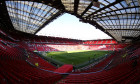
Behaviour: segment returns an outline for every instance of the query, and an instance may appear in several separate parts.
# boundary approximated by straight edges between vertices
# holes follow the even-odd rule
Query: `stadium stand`
[[[81,43],[70,43],[69,41],[69,43],[62,40],[54,40],[54,41],[48,44],[48,43],[45,42],[41,43],[43,42],[31,43],[29,45],[29,42],[24,41],[27,43],[28,43],[28,47],[31,48],[32,51],[36,50],[39,51],[66,51],[81,50],[117,50],[125,47],[126,46],[128,45],[126,44],[121,44],[117,43],[114,41],[116,43],[110,43],[112,42],[104,43],[111,40],[102,40],[98,41],[101,43],[96,43],[94,44],[95,41],[93,40],[91,44],[87,43],[83,45],[83,43],[79,42]],[[32,42],[31,40],[30,42]],[[98,42],[97,40],[96,42]]]
[[[67,46],[74,47],[75,45],[46,44],[37,43],[32,43],[32,44],[25,41],[24,42],[26,43],[20,42],[14,42],[5,39],[5,40],[1,38],[0,40],[1,50],[1,57],[0,61],[1,65],[1,73],[0,77],[2,78],[0,81],[2,84],[9,83],[49,83],[51,84],[57,82],[58,84],[81,83],[99,83],[97,84],[104,83],[129,83],[127,82],[136,83],[140,79],[139,74],[140,76],[139,67],[139,66],[140,46],[139,44],[132,45],[124,44],[115,45],[115,48],[120,48],[119,50],[115,50],[111,55],[103,60],[97,64],[93,66],[88,69],[87,68],[80,71],[78,71],[70,73],[64,73],[72,70],[72,68],[67,71],[65,71],[66,69],[61,70],[63,66],[57,69],[56,67],[47,62],[31,50],[32,46],[35,45],[37,50],[38,48],[36,47],[45,47],[50,45],[52,46],[47,48],[49,49],[55,46],[59,47],[60,49],[65,47]],[[68,74],[67,78],[62,78],[61,74]],[[135,60],[134,60],[137,56],[137,62],[135,65]],[[100,45],[96,45],[96,47],[102,46]],[[108,41],[103,42],[102,40],[102,43],[106,43]],[[69,47],[64,49],[66,50],[70,48]],[[95,45],[91,45],[89,46],[93,46]],[[42,82],[40,80],[41,78]],[[90,45],[85,45],[88,46]],[[45,80],[48,79],[50,80]]]
[[[34,54],[32,58],[31,56],[33,55],[31,54],[27,56],[25,50],[21,48],[17,47],[13,47],[13,46],[10,47],[6,45],[4,45],[2,46],[6,48],[7,49],[2,49],[1,47],[0,54],[0,64],[1,66],[0,71],[2,79],[1,79],[0,83],[3,84],[12,84],[19,83],[23,84],[24,82],[24,84],[31,83],[49,83],[51,84],[57,81],[60,79],[61,79],[61,75],[49,72],[44,71],[40,69],[30,65],[29,62],[29,60],[34,62],[38,62],[39,64],[39,66],[44,67],[47,69],[51,68],[52,71],[53,69],[54,71],[55,67],[49,64],[45,61],[42,59],[38,57]],[[45,80],[47,79],[49,78],[49,80]],[[0,44],[2,45],[2,43]],[[45,67],[46,66],[48,67]],[[55,81],[54,80],[55,78]]]
[[[34,53],[28,51],[27,53],[28,57],[26,60],[28,62],[33,65],[36,65],[37,63],[37,67],[41,69],[50,70],[52,71],[56,69],[56,67],[52,66],[50,63],[46,62],[47,61],[41,58],[37,55]]]
[[[136,49],[134,54],[132,55],[134,56],[130,55],[126,56],[125,61],[122,59],[125,59],[121,56],[125,54],[126,49],[121,51],[118,51],[108,58],[96,65],[91,69],[91,70],[88,71],[82,71],[80,72],[81,74],[71,74],[60,82],[57,84],[69,83],[67,84],[71,83],[70,84],[72,83],[77,84],[84,83],[103,84],[101,83],[106,84],[110,83],[113,84],[120,83],[125,84],[123,83],[135,84],[140,77],[139,78],[140,73],[139,68],[140,70],[139,65],[140,53],[139,49],[140,48]],[[136,60],[138,61],[137,65],[138,65],[137,67],[136,64],[134,68],[134,61],[131,60],[131,58],[136,56],[136,55],[138,56]],[[89,73],[86,73],[83,74],[83,72],[88,72]],[[109,61],[111,60],[111,61],[109,64],[108,61]],[[95,71],[93,72],[90,71],[93,70],[91,71]],[[133,52],[132,50],[131,52]],[[132,65],[133,63],[133,67]],[[89,72],[91,72],[90,74]]]

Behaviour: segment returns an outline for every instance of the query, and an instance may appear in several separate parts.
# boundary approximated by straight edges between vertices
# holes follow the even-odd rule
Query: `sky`
[[[78,18],[72,15],[65,13],[65,14],[57,18],[57,19],[50,23],[37,33],[37,35],[42,36],[60,37],[65,38],[75,39],[82,40],[89,40],[104,39],[111,39],[111,37],[106,34],[98,29],[97,29],[93,26],[87,23],[80,22]]]

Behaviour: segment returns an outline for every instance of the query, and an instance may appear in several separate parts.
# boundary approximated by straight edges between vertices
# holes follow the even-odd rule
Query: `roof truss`
[[[130,41],[134,40],[131,38],[135,38],[140,36],[140,1],[138,0],[3,0],[3,2],[5,2],[8,13],[10,17],[12,23],[15,29],[23,32],[35,34],[40,30],[46,25],[48,24],[64,13],[64,12],[72,14],[78,17],[83,22],[89,23],[106,33],[118,41],[122,41],[124,37],[133,37],[128,39]]]

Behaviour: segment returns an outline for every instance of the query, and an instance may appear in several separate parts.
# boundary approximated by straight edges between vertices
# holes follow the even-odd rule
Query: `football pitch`
[[[95,59],[105,55],[111,52],[112,51],[63,51],[61,52],[46,52],[46,56],[50,57],[51,58],[59,61],[65,63],[63,64],[68,64],[77,65],[85,62],[90,60],[91,59]]]

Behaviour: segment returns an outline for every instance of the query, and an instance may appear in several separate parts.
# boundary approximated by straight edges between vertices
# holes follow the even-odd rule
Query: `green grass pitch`
[[[77,65],[87,61],[90,59],[93,59],[94,57],[94,59],[102,56],[111,52],[112,51],[67,51],[63,52],[47,52],[46,56],[47,54],[47,56],[59,61],[64,62],[62,63],[68,64]]]

